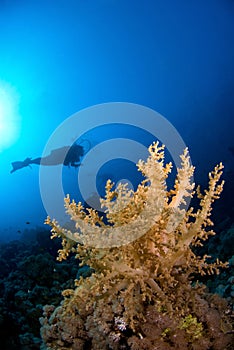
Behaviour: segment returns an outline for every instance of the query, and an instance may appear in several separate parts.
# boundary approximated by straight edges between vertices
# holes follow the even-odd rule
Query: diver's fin
[[[23,161],[17,161],[10,163],[12,164],[12,168],[14,168],[9,172],[11,173],[15,172],[17,170],[21,169],[25,167],[30,166],[31,158],[27,158]]]
[[[15,172],[15,171],[20,169],[24,167],[24,162],[22,161],[16,161],[11,163],[13,168],[10,172],[11,173]]]

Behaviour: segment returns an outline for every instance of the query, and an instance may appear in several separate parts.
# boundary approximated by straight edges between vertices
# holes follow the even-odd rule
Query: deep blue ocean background
[[[176,0],[151,0],[145,1],[127,0],[39,0],[0,0],[0,90],[5,91],[11,95],[15,130],[15,138],[6,146],[1,145],[1,139],[8,136],[0,133],[0,183],[1,188],[0,241],[20,238],[24,231],[42,227],[47,214],[41,200],[39,184],[39,167],[34,165],[10,174],[12,162],[31,157],[40,157],[50,136],[60,123],[73,114],[92,105],[109,102],[129,102],[143,105],[155,110],[168,119],[178,131],[189,148],[193,163],[196,167],[196,181],[206,183],[208,171],[221,161],[225,164],[224,177],[226,181],[226,193],[223,199],[223,212],[233,212],[234,142],[234,0],[228,0]],[[123,166],[108,164],[103,175],[99,180],[98,186],[103,187],[109,176],[115,181],[124,177]],[[100,129],[92,133],[90,141],[93,146],[105,138],[109,131]],[[79,169],[70,168],[66,170],[67,176],[76,176]],[[109,138],[115,137],[115,132],[110,129]],[[136,135],[134,130],[128,136],[134,139]],[[0,100],[0,112],[4,102]]]

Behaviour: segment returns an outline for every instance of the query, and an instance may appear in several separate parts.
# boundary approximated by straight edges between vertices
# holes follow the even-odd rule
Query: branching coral
[[[76,330],[76,336],[71,335],[71,339],[77,339],[93,349],[158,349],[176,348],[177,341],[181,338],[180,348],[195,349],[201,347],[208,350],[211,343],[216,350],[225,349],[225,347],[217,349],[210,339],[210,325],[201,314],[202,304],[211,307],[205,299],[204,289],[201,285],[190,282],[195,274],[218,273],[219,269],[228,265],[218,261],[211,264],[207,263],[208,256],[198,257],[191,248],[201,243],[215,233],[207,228],[213,224],[210,218],[213,201],[219,197],[223,187],[221,179],[223,165],[219,163],[209,175],[209,187],[203,194],[197,189],[197,195],[200,200],[200,207],[196,212],[192,207],[186,211],[186,202],[194,195],[193,170],[187,148],[181,157],[181,167],[178,171],[173,190],[167,190],[166,180],[171,170],[172,164],[164,164],[164,147],[157,142],[149,146],[149,156],[146,162],[140,160],[137,166],[145,178],[135,192],[127,189],[126,185],[120,183],[116,189],[110,180],[106,185],[106,196],[100,202],[105,211],[105,221],[94,209],[86,209],[80,204],[70,200],[69,195],[65,200],[66,211],[76,223],[76,232],[60,227],[56,221],[47,218],[46,223],[52,227],[52,237],[61,237],[63,249],[59,250],[59,260],[66,259],[70,251],[75,252],[83,264],[87,264],[95,271],[89,278],[76,280],[76,289],[64,291],[65,300],[60,308],[52,315],[61,321],[66,318],[77,319],[81,334],[86,333],[82,338]],[[48,343],[58,341],[51,334],[51,321],[45,317],[43,323],[43,339]],[[70,342],[62,342],[63,346],[51,347],[58,349],[74,348]],[[226,339],[222,344],[228,344],[230,338],[220,330],[219,335]],[[225,316],[220,312],[218,316],[220,323]],[[195,322],[188,324],[188,320]],[[78,349],[83,349],[83,344]],[[154,319],[159,321],[155,324]]]

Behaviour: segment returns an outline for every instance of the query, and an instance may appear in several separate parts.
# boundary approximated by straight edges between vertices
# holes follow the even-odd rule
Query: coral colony
[[[225,300],[215,295],[209,294],[201,283],[196,282],[196,276],[201,275],[218,273],[221,268],[227,267],[227,263],[218,260],[209,263],[210,256],[196,256],[194,247],[202,245],[214,231],[208,228],[213,225],[211,219],[212,203],[219,197],[223,187],[221,179],[223,164],[217,165],[209,175],[209,187],[203,192],[192,183],[194,169],[191,164],[187,148],[181,156],[181,167],[178,171],[173,190],[167,190],[166,180],[172,168],[172,164],[164,164],[164,147],[157,142],[149,146],[149,156],[146,162],[139,160],[137,167],[145,177],[135,192],[127,189],[126,184],[119,184],[116,189],[111,181],[107,181],[105,198],[100,201],[105,210],[105,218],[101,217],[94,209],[86,209],[70,200],[69,195],[65,200],[66,210],[76,224],[76,233],[62,227],[55,221],[47,218],[46,223],[52,227],[52,237],[60,237],[62,241],[62,248],[59,252],[59,260],[66,259],[70,252],[75,252],[82,265],[87,265],[94,271],[89,277],[76,280],[76,289],[63,290],[64,300],[58,308],[47,305],[44,309],[44,315],[41,321],[41,333],[44,344],[42,349],[139,349],[163,349],[211,349],[216,350],[231,349],[232,339],[232,328],[230,310]],[[186,201],[196,193],[201,205],[196,211],[192,207],[185,209]]]

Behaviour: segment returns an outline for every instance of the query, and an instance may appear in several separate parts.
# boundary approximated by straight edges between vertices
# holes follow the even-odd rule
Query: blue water
[[[203,181],[206,175],[217,162],[223,161],[229,182],[233,181],[234,165],[234,157],[229,148],[234,146],[234,0],[190,0],[149,0],[144,2],[136,0],[68,0],[40,0],[1,0],[0,5],[0,86],[10,86],[18,96],[17,108],[19,117],[17,121],[18,135],[10,145],[0,150],[1,218],[1,240],[19,238],[23,230],[42,226],[47,214],[41,199],[39,181],[39,165],[33,165],[10,174],[12,161],[21,161],[28,157],[40,157],[47,142],[54,130],[71,115],[93,105],[109,102],[128,102],[143,105],[157,111],[173,124],[190,150],[192,160],[196,167],[197,179]],[[147,146],[152,140],[152,135],[142,135],[139,131],[124,129],[116,131],[111,128],[93,130],[85,136],[93,147],[107,138],[122,137],[132,138]],[[104,165],[96,181],[100,192],[109,176],[115,183],[120,179],[132,177],[131,181],[135,184],[140,179],[133,169],[124,162],[120,165],[117,160]],[[76,196],[76,181],[79,170],[72,167],[64,169],[64,188]],[[126,177],[123,171],[126,167]]]

